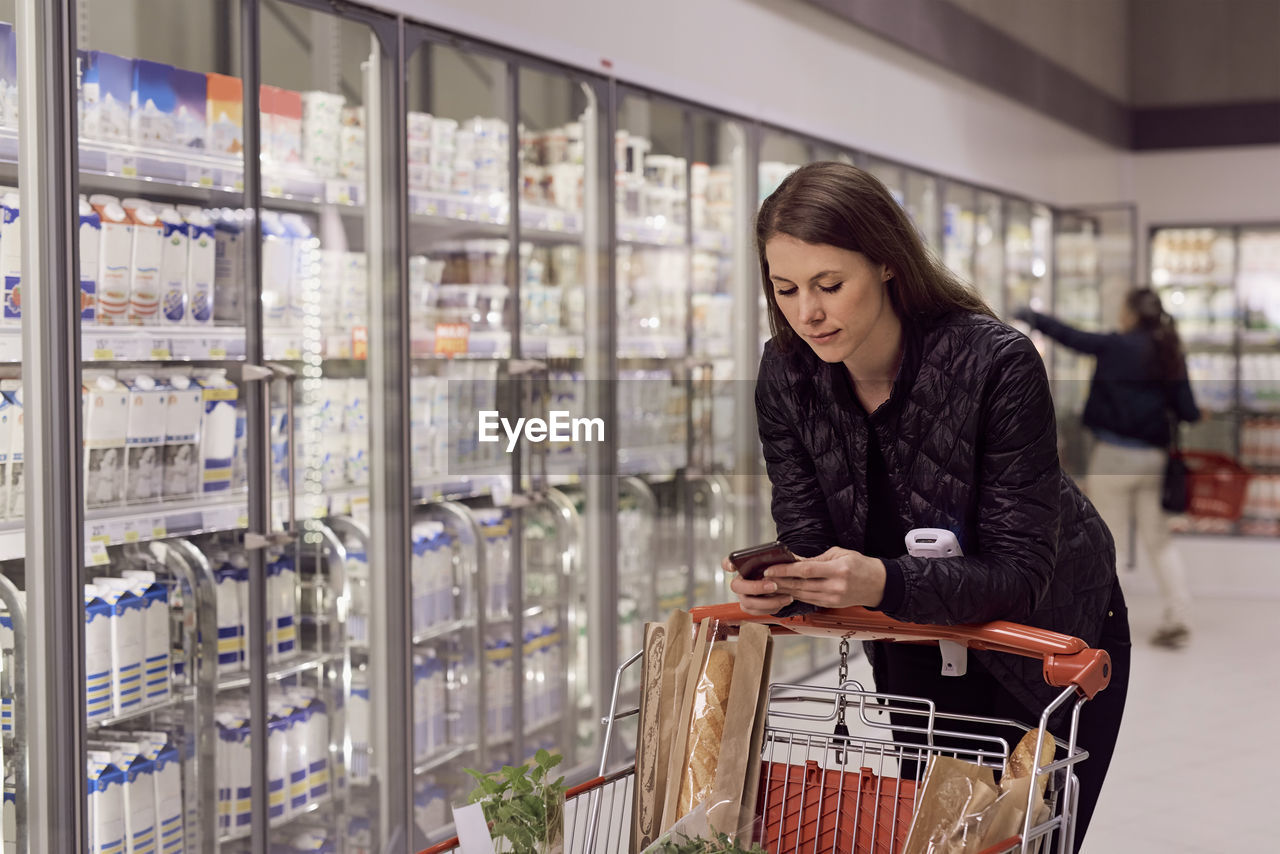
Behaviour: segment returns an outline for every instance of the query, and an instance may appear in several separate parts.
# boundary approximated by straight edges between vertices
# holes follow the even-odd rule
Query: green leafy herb
[[[729,836],[723,833],[718,833],[714,839],[685,839],[681,842],[669,841],[661,843],[658,848],[654,849],[659,854],[766,854],[765,849],[754,845],[749,848],[742,847],[740,843],[731,840]]]
[[[561,763],[562,756],[539,749],[532,765],[505,766],[499,771],[486,775],[471,769],[465,771],[478,782],[468,799],[469,804],[481,803],[499,854],[545,854],[558,848],[562,844],[563,824],[563,806],[566,789],[563,775],[552,783],[549,772]]]

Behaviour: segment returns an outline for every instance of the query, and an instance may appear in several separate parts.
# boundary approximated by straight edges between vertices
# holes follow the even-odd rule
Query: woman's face
[[[881,321],[892,315],[886,282],[892,275],[886,266],[873,264],[863,254],[827,245],[808,244],[786,234],[778,234],[766,242],[765,251],[777,304],[794,332],[807,342],[819,357],[829,363],[844,362],[857,353]]]
[[[1119,321],[1120,329],[1125,332],[1129,332],[1136,328],[1138,321],[1137,315],[1130,307],[1127,303],[1121,305],[1119,316]]]

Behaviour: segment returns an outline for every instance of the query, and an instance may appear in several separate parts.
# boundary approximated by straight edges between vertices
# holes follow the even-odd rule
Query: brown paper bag
[[[643,679],[636,759],[636,784],[633,797],[631,852],[636,854],[656,839],[660,831],[667,787],[668,759],[664,752],[674,735],[678,702],[675,698],[678,669],[687,662],[692,639],[692,625],[689,613],[677,610],[671,614],[665,624],[646,623],[643,669]]]
[[[757,710],[761,702],[762,685],[767,686],[766,663],[771,640],[770,629],[758,624],[746,624],[741,627],[738,637],[731,645],[735,648],[733,674],[727,703],[723,737],[720,743],[714,785],[708,804],[708,818],[712,830],[734,836],[741,830],[741,814],[749,768],[759,766],[759,746],[754,744]]]
[[[963,834],[959,840],[954,839],[958,828],[963,828],[965,815],[979,812],[995,801],[998,791],[991,768],[944,756],[935,756],[929,763],[917,809],[902,854],[961,854],[963,850]]]
[[[762,750],[768,707],[769,688],[774,647],[774,640],[770,633],[766,643],[754,717],[750,745],[747,755],[748,759],[747,773],[743,786],[742,806],[738,825],[745,841],[750,841],[754,822],[762,765],[760,759]]]
[[[693,706],[708,649],[708,637],[712,630],[711,621],[705,621],[700,626],[692,650],[679,665],[676,675],[677,704],[673,722],[672,739],[663,743],[671,746],[660,830],[665,832],[680,818],[679,805],[685,769]]]

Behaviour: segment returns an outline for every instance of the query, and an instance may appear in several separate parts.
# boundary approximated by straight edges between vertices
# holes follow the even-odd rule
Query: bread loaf
[[[1005,780],[1013,780],[1025,777],[1031,777],[1035,772],[1034,764],[1037,741],[1043,739],[1040,765],[1041,769],[1054,761],[1056,750],[1056,743],[1048,730],[1036,730],[1027,732],[1010,755],[1006,763],[1002,785]],[[1035,780],[1037,788],[1042,798],[1047,781],[1046,776]]]
[[[698,682],[695,694],[678,809],[678,817],[683,817],[710,795],[714,785],[724,727],[727,700],[729,695],[734,663],[733,649],[730,644],[721,642],[712,646],[705,669]]]

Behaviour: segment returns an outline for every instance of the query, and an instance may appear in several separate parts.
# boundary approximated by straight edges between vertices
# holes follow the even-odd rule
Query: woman
[[[748,612],[766,614],[789,608],[866,606],[911,623],[955,624],[1007,619],[1071,634],[1110,651],[1114,665],[1111,686],[1083,710],[1079,741],[1092,755],[1078,766],[1081,788],[1077,842],[1084,837],[1118,733],[1128,679],[1128,615],[1116,580],[1113,542],[1103,522],[1058,464],[1054,410],[1043,363],[1028,338],[994,318],[989,308],[926,251],[915,228],[877,178],[839,163],[816,163],[797,170],[764,202],[757,217],[756,238],[773,336],[764,351],[756,392],[758,425],[773,493],[772,510],[780,540],[804,560],[772,567],[760,581],[735,578],[731,586]],[[1034,724],[1057,691],[1045,685],[1038,661],[973,652],[964,677],[943,677],[938,649],[901,644],[867,644],[879,691],[932,698],[941,711],[1013,718]],[[917,526],[946,528],[957,534],[964,557],[927,560],[905,555],[904,534]]]
[[[1129,556],[1130,519],[1135,516],[1138,538],[1154,568],[1163,598],[1162,622],[1151,640],[1157,645],[1179,649],[1189,639],[1189,599],[1180,554],[1170,546],[1167,521],[1161,505],[1162,478],[1173,429],[1178,421],[1196,422],[1201,417],[1189,384],[1185,360],[1173,318],[1164,311],[1158,294],[1147,287],[1129,291],[1122,306],[1119,333],[1101,334],[1079,331],[1049,316],[1025,309],[1018,312],[1018,317],[1070,349],[1098,357],[1082,420],[1098,440],[1091,453],[1085,489],[1115,536],[1120,556]]]

